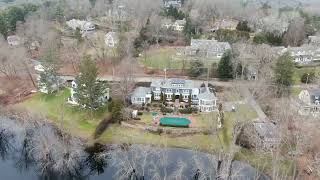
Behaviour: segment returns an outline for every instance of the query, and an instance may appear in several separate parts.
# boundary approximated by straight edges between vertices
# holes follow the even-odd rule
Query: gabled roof
[[[216,96],[212,90],[211,91],[208,87],[204,87],[200,89],[200,94],[198,96],[199,99],[202,100],[212,100],[217,99]]]
[[[147,94],[151,94],[151,89],[147,87],[137,87],[132,94],[133,97],[146,97]]]
[[[170,88],[179,88],[184,89],[182,88],[190,89],[194,88],[194,82],[191,80],[187,80],[175,78],[171,78],[173,79],[168,79],[158,80],[152,81],[151,86],[151,87],[155,87]],[[176,87],[175,85],[177,84],[181,84],[183,86]]]

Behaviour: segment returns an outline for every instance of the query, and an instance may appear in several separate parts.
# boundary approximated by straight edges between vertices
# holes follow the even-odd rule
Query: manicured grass
[[[149,68],[159,70],[163,70],[164,68],[173,69],[182,69],[185,65],[184,69],[189,69],[191,61],[195,60],[194,57],[187,57],[182,55],[178,56],[176,55],[177,51],[175,48],[169,47],[161,47],[159,48],[153,48],[147,51],[145,57],[145,52],[141,53],[141,57],[139,57],[139,62],[145,66]],[[212,63],[218,63],[220,59],[214,58],[201,58],[200,60],[204,63],[204,67],[208,67],[211,68]]]
[[[150,68],[162,70],[165,68],[170,68],[181,69],[182,67],[182,61],[175,61],[174,58],[175,54],[176,56],[176,51],[174,48],[168,48],[170,47],[165,48],[154,48],[146,52],[146,58],[144,52],[139,59],[139,62],[144,65]]]
[[[235,159],[244,162],[246,162],[261,171],[264,172],[271,174],[272,170],[274,169],[278,170],[279,173],[285,177],[289,177],[286,179],[290,179],[288,178],[293,175],[294,171],[294,162],[290,160],[284,158],[280,156],[278,157],[278,161],[273,164],[274,163],[272,163],[274,159],[272,156],[271,152],[254,152],[244,148],[241,148],[239,152],[236,154]]]
[[[297,98],[299,94],[303,89],[299,87],[295,87],[291,88],[291,96],[295,98]]]
[[[149,125],[151,125],[153,123],[153,119],[152,114],[151,112],[144,112],[143,115],[142,115],[138,117],[142,120],[140,121],[143,122]]]
[[[318,76],[319,76],[320,72],[320,66],[313,66],[315,67],[310,66],[312,67],[307,67],[295,68],[294,70],[293,81],[294,79],[294,84],[301,84],[301,77],[304,73],[315,72],[315,75]]]
[[[224,91],[225,93],[226,100],[232,102],[239,101],[243,100],[243,98],[240,93],[240,92],[235,89],[229,89],[226,91]]]
[[[50,95],[39,93],[36,94],[31,98],[17,105],[19,107],[25,108],[30,111],[35,112],[47,118],[54,123],[60,126],[63,125],[63,127],[83,137],[90,137],[94,132],[96,127],[102,119],[108,115],[106,109],[108,108],[104,107],[96,111],[91,112],[90,110],[81,109],[78,107],[72,107],[66,103],[67,99],[70,95],[70,89],[66,89],[61,91],[56,94]]]

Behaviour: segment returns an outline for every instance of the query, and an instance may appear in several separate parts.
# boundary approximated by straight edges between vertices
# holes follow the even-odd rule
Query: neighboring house
[[[106,46],[110,47],[114,47],[118,44],[119,40],[118,33],[114,32],[110,32],[106,34],[105,37],[105,42]]]
[[[186,24],[186,20],[184,19],[182,20],[176,20],[172,26],[173,28],[173,30],[177,31],[181,31],[179,32],[183,31]]]
[[[182,1],[180,0],[164,0],[164,7],[168,8],[172,7],[177,8],[181,8],[182,6]]]
[[[220,19],[216,20],[211,30],[211,32],[214,32],[220,29],[235,30],[236,30],[237,24],[238,26],[239,21],[231,19]]]
[[[137,87],[134,91],[131,96],[131,103],[135,105],[142,105],[146,104],[151,103],[152,94],[151,92],[151,88],[149,87]]]
[[[198,107],[199,111],[204,112],[211,112],[215,110],[217,106],[217,98],[215,94],[212,89],[211,89],[207,87],[202,87],[204,88],[200,88],[200,94],[198,96],[198,100],[199,102]]]
[[[273,123],[269,122],[265,122],[260,121],[258,122],[249,123],[243,127],[241,132],[238,137],[237,142],[237,144],[239,144],[244,147],[257,149],[264,150],[268,150],[276,148],[280,143],[280,136],[278,132],[278,127]]]
[[[21,40],[18,36],[14,35],[10,36],[8,36],[7,39],[8,44],[11,46],[16,46],[20,45],[21,41]]]
[[[75,105],[79,105],[79,103],[77,101],[76,96],[75,98],[76,91],[75,91],[78,85],[77,85],[76,81],[72,81],[71,84],[71,95],[68,99],[67,102],[70,104]],[[102,96],[100,98],[101,101],[99,102],[103,101],[101,102],[107,102],[110,98],[110,89],[108,88],[106,88],[105,94]]]
[[[51,81],[51,85],[52,84],[50,88],[49,88],[48,87],[47,85],[41,82],[41,78],[39,74],[37,77],[38,87],[39,92],[44,93],[46,94],[51,93],[58,91],[61,86],[62,83],[63,85],[62,79],[58,77],[57,78],[56,80],[53,76],[51,78],[47,78],[47,81]],[[50,89],[50,93],[49,90],[49,89]]]
[[[175,31],[179,31],[179,32],[183,31],[186,24],[186,20],[185,19],[181,20],[176,20],[175,22],[171,22],[173,21],[169,19],[164,19],[162,22],[162,27],[166,29],[171,29]]]
[[[184,48],[176,55],[180,55],[191,56],[202,57],[212,59],[220,59],[227,50],[231,49],[231,45],[227,42],[218,42],[217,40],[213,39],[214,40],[196,39],[191,39],[191,45]]]
[[[178,79],[172,78],[174,79],[166,79],[153,81],[150,86],[150,88],[138,87],[134,92],[131,97],[131,102],[134,104],[150,103],[153,97],[153,101],[158,101],[162,98],[168,101],[181,100],[188,104],[191,100],[191,105],[197,107],[201,111],[206,112],[210,112],[216,109],[217,102],[217,98],[214,93],[212,89],[207,88],[201,89],[195,86],[193,81],[191,80]]]
[[[320,36],[308,36],[308,43],[315,46],[320,46]]]
[[[71,29],[76,30],[78,28],[80,29],[81,33],[83,33],[90,32],[95,30],[95,25],[91,22],[90,21],[80,20],[73,19],[71,20],[66,22],[66,23]]]
[[[302,90],[299,94],[298,96],[299,100],[299,114],[304,115],[306,115],[318,113],[320,112],[320,89],[310,89],[308,90]]]

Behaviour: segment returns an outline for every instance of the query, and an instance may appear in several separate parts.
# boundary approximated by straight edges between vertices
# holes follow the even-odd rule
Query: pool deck
[[[164,117],[172,117],[181,118],[185,118],[189,119],[191,123],[189,125],[190,128],[194,128],[198,127],[196,122],[195,118],[189,115],[165,115],[167,116],[161,115],[157,115],[154,121],[153,125],[155,126],[159,126],[160,124],[160,119]]]

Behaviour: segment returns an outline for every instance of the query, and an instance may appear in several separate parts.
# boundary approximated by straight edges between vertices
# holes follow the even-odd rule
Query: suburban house
[[[7,39],[8,44],[11,46],[16,46],[20,45],[21,41],[20,37],[19,37],[15,35],[11,35],[13,36],[8,36]]]
[[[212,28],[211,27],[211,32],[214,32],[220,29],[235,30],[236,30],[237,24],[238,26],[239,21],[232,19],[219,19],[217,20],[216,20]]]
[[[78,85],[77,84],[75,80],[74,79],[71,83],[71,95],[68,99],[67,102],[70,104],[75,105],[79,105],[75,96],[76,92],[75,91]],[[110,98],[110,89],[108,88],[106,88],[106,90],[103,96],[101,96],[99,101],[101,100],[103,102],[107,102]]]
[[[131,100],[132,104],[139,105],[141,105],[151,103],[152,94],[151,92],[151,88],[149,87],[137,87],[134,91],[131,96]]]
[[[168,102],[175,101],[182,101],[186,103],[192,103],[189,105],[196,107],[203,112],[210,112],[215,110],[217,105],[217,98],[215,94],[212,89],[205,87],[200,88],[195,86],[194,81],[190,80],[178,79],[173,78],[171,79],[165,79],[152,81],[150,88],[140,87],[136,88],[131,97],[132,104],[139,105],[143,104],[151,103],[152,100],[156,101],[165,100]]]
[[[308,42],[310,45],[319,46],[320,46],[320,36],[308,36]]]
[[[177,8],[181,8],[182,6],[182,1],[180,0],[164,0],[164,7],[168,8],[172,7]]]
[[[71,29],[76,30],[78,27],[83,35],[85,33],[87,32],[90,32],[95,30],[95,26],[92,22],[83,20],[79,20],[73,19],[71,20],[66,22],[66,23]]]
[[[177,20],[174,22],[170,19],[164,19],[162,22],[162,27],[166,29],[171,29],[175,31],[179,31],[179,32],[183,31],[186,23],[186,20],[185,19],[181,20]]]
[[[298,97],[299,109],[299,114],[304,115],[306,115],[318,113],[320,112],[320,90],[319,88],[317,89],[313,89],[303,90],[299,93]]]
[[[262,121],[256,121],[258,122],[253,122],[248,124],[243,127],[241,132],[237,140],[237,144],[247,148],[251,148],[263,150],[268,150],[276,148],[280,143],[280,136],[278,133],[278,128],[275,123]]]
[[[304,46],[298,47],[290,47],[286,48],[281,52],[289,52],[292,57],[293,57],[293,61],[298,64],[302,64],[300,65],[312,63],[313,61],[320,60],[320,48],[317,48],[313,46],[305,45]]]
[[[220,60],[223,55],[227,50],[231,49],[231,45],[227,42],[218,42],[218,41],[214,39],[210,40],[202,39],[191,39],[191,45],[183,48],[177,53],[178,57],[179,55],[190,56],[201,57],[211,59],[216,59]]]
[[[105,37],[105,42],[106,46],[110,47],[114,47],[118,44],[119,38],[117,33],[115,32],[110,32],[106,34]]]

